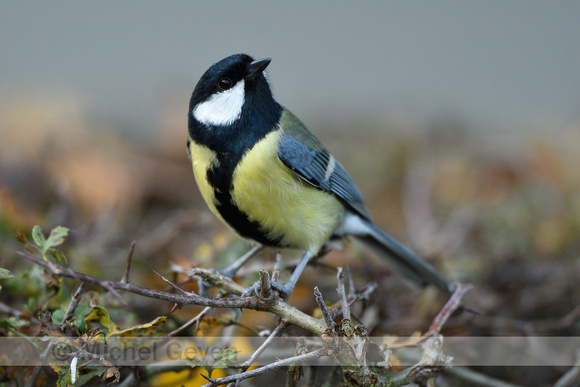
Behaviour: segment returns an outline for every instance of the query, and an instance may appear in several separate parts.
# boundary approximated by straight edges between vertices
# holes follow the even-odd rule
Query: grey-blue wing
[[[358,189],[350,177],[344,169],[325,149],[313,150],[295,138],[287,135],[283,135],[279,147],[278,156],[282,162],[299,176],[302,180],[319,189],[336,195],[346,206],[353,210],[365,219],[370,220],[370,217],[366,209],[363,198]]]

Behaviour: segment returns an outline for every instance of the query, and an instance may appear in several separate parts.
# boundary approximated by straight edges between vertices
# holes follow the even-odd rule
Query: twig
[[[316,301],[319,306],[324,317],[325,322],[327,327],[332,331],[334,331],[336,326],[336,324],[330,314],[326,305],[325,304],[323,297],[317,286],[314,289],[314,293]]]
[[[461,300],[464,295],[471,289],[471,285],[467,284],[458,284],[454,292],[448,301],[437,316],[436,316],[427,333],[425,336],[434,335],[439,334],[443,326],[456,309],[457,310],[461,305]]]
[[[356,289],[354,285],[354,283],[351,271],[349,267],[347,265],[347,275],[349,287],[348,296],[350,297],[355,295]]]
[[[288,325],[286,321],[281,321],[274,330],[259,348],[253,353],[249,359],[240,365],[243,373],[250,367],[263,352],[268,346],[270,346],[275,337],[277,337]]]
[[[302,355],[296,356],[281,360],[275,362],[259,368],[239,374],[236,374],[221,378],[215,379],[209,378],[202,374],[202,376],[210,382],[202,387],[207,387],[225,384],[258,376],[279,368],[294,364],[301,363],[308,360],[330,355],[332,353],[331,349],[324,347],[315,351]]]
[[[259,271],[260,281],[260,287],[258,296],[262,299],[267,300],[268,300],[272,299],[274,295],[271,286],[271,282],[270,277],[266,269],[262,269]]]
[[[241,257],[239,258],[222,271],[225,275],[231,278],[235,275],[240,268],[244,265],[254,256],[266,247],[259,245],[255,245]]]
[[[25,314],[25,312],[23,312],[17,309],[5,304],[1,302],[0,303],[0,313],[8,314],[17,317],[22,318]],[[41,322],[35,317],[26,313],[26,316],[33,325],[37,325]]]
[[[347,298],[348,304],[350,308],[353,304],[361,299],[365,298],[377,288],[377,283],[371,282],[357,292]],[[342,309],[342,307],[338,307],[334,306],[330,311],[331,316],[333,319],[338,316]]]
[[[165,220],[156,227],[152,228],[147,234],[140,238],[139,247],[139,255],[146,258],[151,256],[162,250],[166,246],[174,239],[185,226],[193,224],[192,219],[196,219],[190,212],[186,212],[182,210],[178,210],[172,214]]]
[[[132,262],[132,258],[134,253],[134,250],[136,245],[136,241],[132,241],[129,251],[127,259],[127,263],[126,270],[122,279],[121,282],[128,283],[129,281],[130,271]]]
[[[153,269],[151,269],[156,275],[169,285],[180,292],[182,294],[187,295],[191,293],[187,291],[174,283],[166,278],[155,270]]]
[[[298,382],[303,375],[304,371],[302,365],[294,365],[287,368],[286,387],[296,387]],[[302,336],[296,344],[295,356],[302,355],[308,353],[306,345],[305,340]]]
[[[519,387],[513,384],[502,381],[481,373],[476,372],[468,368],[464,367],[452,367],[452,368],[445,370],[444,373],[452,375],[466,382],[466,385],[476,386],[495,387]]]
[[[338,267],[337,272],[337,290],[340,300],[342,309],[343,319],[350,320],[350,309],[345,292],[344,275],[342,267]]]
[[[71,301],[64,316],[63,320],[63,324],[72,317],[79,303],[81,294],[84,290],[85,284],[86,283],[82,282],[81,283],[71,298]],[[42,369],[42,365],[37,365],[28,379],[24,387],[32,387],[35,383],[39,376]],[[47,346],[44,352],[41,354],[39,363],[41,364],[45,363],[46,358],[50,355],[54,346],[54,342],[52,340]]]
[[[554,387],[568,387],[573,386],[577,383],[580,378],[580,350],[577,350],[576,355],[576,360],[575,365],[562,376],[558,380],[554,385]]]
[[[389,380],[392,384],[392,386],[400,386],[407,385],[416,381],[428,379],[434,377],[445,369],[449,368],[452,360],[452,358],[444,355],[443,350],[443,338],[440,334],[435,336],[427,338],[422,345],[422,351],[421,358],[418,363],[407,369],[399,373],[392,376]]]
[[[511,384],[481,373],[475,371],[466,367],[455,366],[444,370],[443,373],[451,375],[467,382],[465,385],[475,386],[498,387],[518,387],[517,385]],[[417,352],[405,351],[397,352],[399,359],[411,362],[419,362],[421,358]]]
[[[280,273],[281,263],[282,257],[280,252],[277,252],[276,255],[276,259],[273,270],[272,275],[272,281],[274,282],[278,282]]]
[[[325,331],[326,327],[323,322],[289,305],[278,298],[269,301],[261,300],[257,297],[217,298],[203,297],[193,293],[179,294],[142,287],[131,283],[124,283],[120,281],[107,281],[86,274],[75,272],[70,269],[61,266],[48,263],[22,251],[16,252],[28,261],[53,271],[51,275],[75,279],[95,285],[105,289],[117,289],[151,298],[170,302],[181,305],[192,305],[209,306],[219,308],[236,308],[253,309],[259,311],[267,311],[276,315],[290,324],[299,326],[315,334],[320,334]],[[236,294],[242,294],[246,288],[237,284],[227,277],[201,269],[193,269],[194,273],[205,276],[209,279],[222,281],[220,287],[225,291]]]
[[[188,276],[192,275],[202,279],[203,282],[206,282],[214,286],[218,287],[224,291],[232,294],[241,295],[246,289],[245,287],[235,282],[229,277],[218,272],[216,272],[210,269],[197,268],[193,268],[188,271]]]
[[[200,313],[186,323],[181,326],[173,331],[167,334],[166,336],[170,337],[175,336],[179,333],[190,327],[191,325],[195,324],[199,324],[199,321],[212,310],[215,308],[207,306]],[[197,325],[195,331],[197,332],[198,328]],[[219,298],[220,294],[218,294]]]
[[[49,265],[48,263],[22,251],[17,251],[17,253],[26,259],[36,264],[52,271],[52,275],[76,279],[82,281],[96,285],[107,290],[113,289],[126,291],[147,297],[185,305],[189,304],[209,306],[224,308],[242,308],[266,310],[268,307],[266,302],[255,297],[237,298],[226,298],[220,299],[216,298],[202,297],[193,293],[185,295],[180,295],[139,286],[132,283],[124,283],[120,281],[109,281],[100,279],[86,274],[75,272],[67,268],[54,264]]]
[[[476,320],[475,324],[479,327],[491,329],[492,328],[508,328],[528,334],[531,332],[554,332],[568,328],[580,320],[580,305],[577,306],[561,318],[555,319],[549,319],[533,321],[528,321],[499,317],[491,317],[482,315]]]
[[[86,282],[81,282],[81,283],[73,295],[71,299],[71,301],[63,319],[63,323],[68,320],[72,317],[80,301],[81,296],[84,291],[85,283]]]

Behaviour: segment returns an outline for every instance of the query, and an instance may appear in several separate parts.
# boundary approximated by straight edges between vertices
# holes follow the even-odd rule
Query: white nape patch
[[[369,234],[369,227],[364,220],[362,220],[360,216],[351,212],[346,212],[345,216],[342,222],[336,230],[335,234],[339,236],[344,236],[351,235],[355,236],[360,235],[365,235]]]
[[[207,100],[199,104],[193,109],[192,113],[195,119],[204,124],[218,126],[231,124],[240,118],[245,99],[244,81],[242,78],[235,86],[228,90],[216,93]]]

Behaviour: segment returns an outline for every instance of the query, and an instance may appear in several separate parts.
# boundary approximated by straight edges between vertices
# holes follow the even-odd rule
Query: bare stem
[[[213,379],[208,378],[203,375],[202,376],[211,382],[203,387],[207,387],[239,381],[258,376],[279,368],[294,364],[299,364],[305,361],[312,359],[330,355],[332,351],[325,347],[303,355],[300,355],[280,360],[259,368],[253,370],[238,374],[231,375],[223,378]]]
[[[134,250],[136,245],[136,241],[132,241],[129,251],[127,259],[127,264],[125,272],[121,282],[128,283],[129,281],[130,272]]]
[[[327,327],[332,331],[334,331],[336,324],[333,320],[333,319],[329,312],[322,295],[317,286],[314,289],[314,293],[316,301],[319,306],[324,317],[325,322]]]
[[[347,299],[345,289],[344,279],[344,275],[342,267],[338,267],[337,272],[337,281],[338,285],[337,289],[341,304],[342,310],[343,318],[350,321],[350,308]]]
[[[457,310],[461,305],[461,300],[464,295],[471,289],[471,285],[467,284],[458,284],[454,292],[448,301],[436,317],[428,330],[427,335],[432,335],[439,334],[443,326],[456,309]]]

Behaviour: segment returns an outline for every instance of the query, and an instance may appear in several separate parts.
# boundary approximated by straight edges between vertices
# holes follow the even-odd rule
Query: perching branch
[[[48,269],[53,276],[69,278],[95,285],[107,290],[112,290],[119,294],[117,290],[124,291],[155,299],[171,302],[180,306],[189,305],[198,305],[219,308],[238,308],[251,309],[273,313],[290,324],[297,325],[315,334],[319,334],[327,329],[324,322],[306,314],[277,298],[272,300],[262,300],[255,296],[231,298],[203,297],[191,292],[184,294],[179,294],[147,288],[129,282],[104,280],[82,273],[77,272],[57,264],[41,260],[23,251],[17,251],[18,254],[33,263]],[[230,278],[204,269],[196,268],[191,271],[194,275],[200,276],[203,280],[216,285],[226,292],[238,295],[242,294],[246,288],[234,282]]]
[[[430,327],[426,335],[434,335],[439,334],[441,329],[446,322],[449,318],[461,305],[461,300],[466,293],[471,289],[471,285],[467,284],[458,284],[454,292],[448,301],[440,312],[435,318]]]
[[[121,290],[151,298],[172,302],[181,305],[195,305],[210,306],[220,308],[243,308],[263,310],[268,309],[268,303],[260,300],[254,297],[240,298],[231,298],[223,299],[206,297],[202,297],[194,293],[184,294],[176,294],[143,287],[129,282],[103,280],[86,274],[80,273],[54,263],[50,263],[39,259],[23,251],[17,251],[17,253],[29,261],[45,268],[49,270],[53,276],[71,278],[98,286],[106,290]]]

